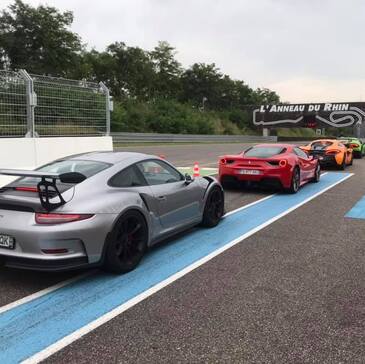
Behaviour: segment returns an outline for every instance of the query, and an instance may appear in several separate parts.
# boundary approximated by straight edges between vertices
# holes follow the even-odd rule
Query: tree
[[[149,100],[151,97],[154,78],[154,70],[152,61],[150,60],[148,52],[138,47],[128,47],[122,42],[118,42],[108,46],[107,50],[107,54],[114,60],[114,64],[111,69],[112,75],[112,79],[107,78],[107,83],[116,97],[126,97],[137,98],[141,100]]]
[[[181,78],[182,86],[182,91],[181,100],[184,102],[190,102],[197,107],[202,107],[205,103],[213,109],[220,103],[222,96],[222,91],[220,85],[221,79],[223,77],[218,68],[213,64],[196,63],[183,73]]]
[[[266,88],[262,89],[258,88],[254,93],[254,103],[257,104],[276,104],[280,102],[280,98],[275,91],[272,91]]]
[[[75,68],[79,64],[82,47],[79,36],[75,33],[71,32],[68,28],[73,22],[73,15],[71,11],[60,12],[56,8],[42,5],[36,8],[26,4],[20,0],[16,0],[13,4],[9,6],[8,10],[2,11],[0,17],[0,59],[1,65],[13,69],[25,68],[31,72],[41,74],[49,74],[57,76],[67,76],[73,73]]]
[[[176,51],[168,42],[159,42],[152,52],[149,54],[154,66],[155,77],[154,86],[154,94],[156,97],[169,98],[175,98],[178,96],[180,89],[180,79],[182,72],[181,64],[175,59]]]

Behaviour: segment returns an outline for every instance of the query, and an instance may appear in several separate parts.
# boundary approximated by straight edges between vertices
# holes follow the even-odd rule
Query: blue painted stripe
[[[348,177],[350,174],[336,173],[330,173],[322,177],[321,183],[307,185],[294,195],[277,195],[250,207],[228,216],[215,229],[197,229],[181,238],[152,250],[143,261],[139,268],[128,274],[120,276],[110,275],[101,273],[70,285],[15,308],[0,315],[0,363],[15,363],[25,359],[44,349],[59,340],[84,326],[188,266],[271,219],[281,214],[334,184]]]
[[[365,219],[365,196],[361,198],[354,206],[345,216],[350,218]]]

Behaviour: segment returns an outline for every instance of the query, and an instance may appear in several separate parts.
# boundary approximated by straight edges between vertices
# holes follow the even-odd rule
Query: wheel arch
[[[147,245],[149,246],[149,244],[151,233],[151,227],[149,222],[146,216],[146,213],[138,206],[128,206],[119,213],[115,218],[110,229],[105,238],[104,242],[100,262],[99,260],[100,265],[103,265],[105,258],[106,250],[107,246],[113,238],[113,234],[115,230],[115,228],[118,223],[123,216],[124,215],[129,212],[135,212],[139,213],[144,220],[147,226],[148,234],[148,241]]]

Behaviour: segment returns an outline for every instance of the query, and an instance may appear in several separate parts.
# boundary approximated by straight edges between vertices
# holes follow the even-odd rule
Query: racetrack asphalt
[[[279,220],[195,270],[49,358],[46,362],[55,363],[118,362],[129,363],[214,362],[281,363],[285,362],[306,363],[362,363],[365,356],[365,310],[364,259],[365,247],[363,235],[365,221],[350,219],[343,217],[365,193],[365,161],[357,161],[348,169],[354,176]],[[54,275],[3,269],[0,275],[0,306],[75,275],[71,273]],[[175,154],[165,150],[161,154],[167,154],[167,158],[179,166],[190,165],[196,155],[202,155],[205,163],[214,163],[219,154],[238,152],[240,144],[215,146],[211,156],[204,156],[212,149],[211,145],[178,146],[188,148]],[[229,211],[268,195],[270,191],[239,190],[226,193],[226,206]],[[153,151],[143,150],[148,153],[160,154]]]

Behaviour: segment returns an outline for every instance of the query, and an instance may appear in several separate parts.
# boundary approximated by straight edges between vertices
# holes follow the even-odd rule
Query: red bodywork
[[[285,188],[290,188],[294,169],[297,165],[300,170],[300,186],[315,178],[315,172],[319,161],[308,155],[299,156],[293,151],[295,146],[287,144],[275,144],[274,146],[281,147],[287,149],[282,153],[266,158],[245,157],[245,152],[235,155],[227,155],[220,157],[219,164],[219,179],[222,183],[234,180],[239,181],[266,182],[270,184],[278,184]],[[259,174],[241,174],[243,170],[258,171]],[[261,144],[254,147],[270,147],[274,144]]]

